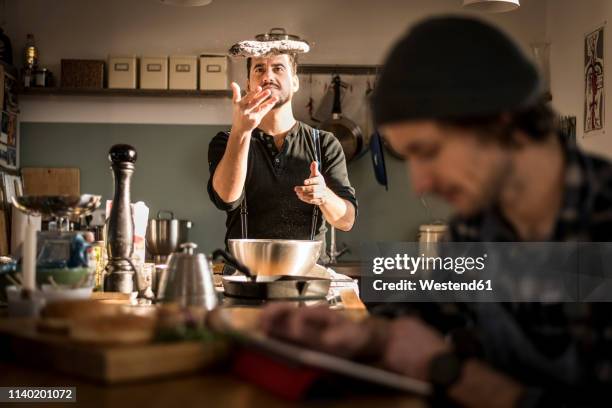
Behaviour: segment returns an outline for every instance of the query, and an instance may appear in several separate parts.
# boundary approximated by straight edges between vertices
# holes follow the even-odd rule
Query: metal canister
[[[447,225],[442,223],[434,223],[430,224],[424,224],[420,225],[418,234],[417,238],[420,243],[435,243],[441,241],[445,234],[447,229]]]
[[[417,238],[419,242],[419,253],[427,257],[437,257],[439,252],[438,243],[443,239],[447,229],[447,225],[442,223],[434,223],[430,224],[424,224],[420,226]]]

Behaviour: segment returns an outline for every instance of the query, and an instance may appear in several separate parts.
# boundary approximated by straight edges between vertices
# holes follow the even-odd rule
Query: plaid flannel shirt
[[[477,304],[466,305],[480,334],[485,356],[489,362],[527,384],[548,389],[564,396],[559,399],[570,406],[600,406],[599,398],[606,397],[612,385],[612,303],[575,303],[553,304],[529,303]],[[612,242],[612,163],[581,151],[576,145],[561,137],[565,160],[565,172],[563,200],[550,241],[561,242]],[[448,240],[456,242],[516,242],[520,240],[510,224],[493,208],[469,218],[456,218],[450,222]]]

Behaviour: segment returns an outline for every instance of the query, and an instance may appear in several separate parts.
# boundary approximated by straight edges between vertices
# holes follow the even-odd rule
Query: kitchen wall
[[[280,25],[314,43],[312,52],[301,60],[308,63],[379,64],[394,40],[413,22],[432,13],[459,13],[461,0],[358,0],[260,1],[215,0],[207,7],[186,9],[164,6],[153,0],[65,0],[49,3],[43,0],[6,1],[6,31],[13,40],[17,61],[27,33],[33,33],[41,52],[41,62],[58,75],[60,58],[105,58],[109,55],[162,55],[224,52],[232,43]],[[230,101],[224,98],[35,97],[22,97],[21,102],[21,166],[75,166],[81,168],[82,192],[99,193],[109,198],[112,192],[112,181],[105,154],[112,143],[121,142],[134,144],[139,152],[132,197],[146,201],[153,211],[169,207],[180,217],[195,220],[193,239],[208,251],[222,244],[225,217],[211,205],[205,193],[207,143],[219,129],[227,128],[231,117]],[[360,203],[358,222],[351,233],[340,233],[338,241],[348,243],[354,251],[347,258],[356,258],[362,240],[413,240],[419,224],[447,216],[448,208],[433,199],[431,215],[411,192],[404,163],[388,157],[389,192],[375,183],[368,155],[349,166],[350,177],[357,190]],[[528,52],[531,43],[544,41],[546,34],[547,9],[545,0],[524,0],[517,12],[484,17],[492,20],[513,35]],[[364,87],[366,78],[343,77],[354,86],[345,93],[345,113],[368,129]],[[318,103],[330,78],[324,76],[302,77],[302,89],[294,104],[298,118],[307,118],[305,104],[310,93]],[[232,76],[243,84],[245,76],[243,62],[239,60],[232,65]]]
[[[550,43],[551,77],[551,89],[553,97],[553,104],[563,115],[575,115],[577,119],[577,140],[584,148],[602,155],[612,158],[612,131],[584,136],[584,38],[586,34],[592,32],[608,20],[612,20],[612,2],[605,0],[574,1],[570,0],[556,0],[549,2],[547,12],[547,39]],[[605,62],[604,73],[604,97],[612,97],[612,38],[609,31],[611,27],[607,26],[605,30],[604,55]],[[606,113],[604,127],[610,129],[610,121],[612,110],[612,105],[608,100],[604,105]]]

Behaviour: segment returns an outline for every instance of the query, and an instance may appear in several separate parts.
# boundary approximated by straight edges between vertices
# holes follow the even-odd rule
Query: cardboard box
[[[137,75],[136,73],[137,61],[136,57],[109,57],[108,78],[108,88],[119,89],[135,89],[137,86]]]
[[[226,55],[218,54],[202,54],[199,59],[200,63],[199,90],[228,90],[228,59]]]
[[[170,89],[197,90],[197,56],[170,56],[170,62],[169,85]]]
[[[140,60],[140,89],[168,89],[168,57],[142,57]]]

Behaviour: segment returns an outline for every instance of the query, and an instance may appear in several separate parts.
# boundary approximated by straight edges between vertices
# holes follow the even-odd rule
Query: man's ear
[[[296,73],[293,76],[292,80],[292,84],[293,92],[294,93],[298,91],[300,86],[299,78],[296,71]]]
[[[531,139],[524,131],[520,130],[514,130],[512,133],[512,138],[511,142],[514,148],[521,149],[529,145],[532,141]]]

